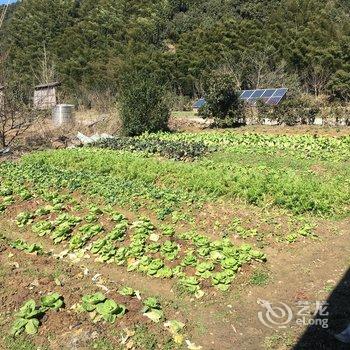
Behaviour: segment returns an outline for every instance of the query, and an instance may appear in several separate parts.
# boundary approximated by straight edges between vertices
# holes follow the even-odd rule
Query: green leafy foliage
[[[160,250],[161,255],[167,259],[168,260],[173,260],[177,257],[179,250],[179,246],[174,242],[167,240],[161,245]]]
[[[53,293],[46,295],[41,298],[41,302],[42,308],[45,312],[46,311],[50,309],[56,310],[56,311],[63,307],[64,305],[63,296],[58,293]]]
[[[113,323],[115,322],[117,317],[122,317],[126,312],[126,308],[124,305],[118,304],[113,300],[107,298],[101,293],[97,293],[92,295],[84,295],[82,298],[82,302],[81,306],[84,311],[91,313],[95,311],[97,315],[93,316],[95,323],[101,319],[105,320],[106,322]]]
[[[100,259],[104,262],[110,261],[116,256],[118,251],[115,246],[111,243],[110,242],[106,242],[101,249],[100,249],[98,253],[100,257]]]
[[[101,315],[104,320],[110,323],[114,323],[117,317],[122,317],[126,312],[126,308],[124,305],[118,304],[114,301],[110,299],[106,299],[103,303],[100,303],[96,305],[96,309],[97,313]]]
[[[10,244],[13,248],[23,251],[30,254],[39,254],[43,253],[43,249],[42,245],[36,243],[30,244],[22,240],[18,239]]]
[[[147,273],[150,275],[156,275],[160,269],[164,267],[164,262],[160,259],[154,259],[150,261],[150,262],[146,268]]]
[[[118,293],[124,296],[132,296],[136,295],[135,291],[134,289],[130,287],[125,286],[123,287],[122,288],[118,290]]]
[[[239,94],[234,90],[235,82],[235,77],[225,72],[215,72],[208,81],[205,95],[206,103],[199,113],[205,117],[213,117],[217,125],[222,126],[233,126],[240,123],[244,123],[243,103],[239,99]]]
[[[161,306],[159,300],[155,297],[149,297],[143,301],[144,306],[143,311],[144,312],[146,312],[152,309],[161,309]]]
[[[119,97],[119,106],[123,127],[124,134],[131,136],[140,135],[146,131],[153,132],[167,130],[168,126],[168,120],[170,116],[170,109],[165,99],[165,90],[154,73],[145,72],[133,65],[125,68],[121,80],[121,89]]]
[[[31,198],[32,196],[32,194],[28,190],[24,188],[25,189],[20,190],[18,193],[18,194],[22,200],[27,200]]]
[[[19,227],[23,227],[28,224],[32,222],[33,216],[31,213],[27,212],[22,212],[18,214],[16,218],[16,223],[18,226]]]
[[[159,86],[167,85],[176,95],[196,96],[202,92],[202,83],[210,76],[211,72],[219,67],[227,67],[228,72],[235,72],[237,83],[245,87],[290,84],[294,77],[303,88],[317,94],[325,91],[337,98],[344,98],[344,91],[348,91],[348,66],[349,6],[347,1],[339,0],[328,2],[302,0],[297,2],[286,0],[243,1],[239,0],[219,1],[214,0],[179,2],[139,2],[132,5],[133,11],[122,11],[130,3],[125,0],[89,2],[83,5],[78,2],[49,0],[45,2],[21,2],[15,6],[10,19],[6,19],[0,43],[3,52],[10,51],[6,69],[11,73],[9,81],[19,81],[19,85],[31,85],[34,77],[40,75],[43,58],[43,37],[50,66],[54,65],[58,76],[62,78],[64,92],[73,97],[80,95],[77,102],[92,104],[91,92],[99,91],[103,97],[110,90],[113,94],[123,86],[123,78],[130,86],[137,85],[128,93],[122,91],[121,101],[129,99],[141,119],[133,130],[142,129],[141,120],[148,122],[143,112],[145,105],[154,104],[155,97],[150,95],[153,90],[147,90],[151,79],[147,74],[140,74],[141,70],[155,73],[162,77]],[[141,96],[142,80],[145,81],[145,94]],[[283,62],[286,68],[282,75],[279,68]],[[86,69],[86,61],[94,68]],[[34,35],[31,28],[38,28]]]
[[[218,289],[222,291],[227,291],[229,288],[231,283],[234,278],[235,274],[234,274],[229,271],[225,270],[225,271],[218,272],[213,274],[212,277],[212,284]]]
[[[199,282],[196,277],[192,276],[189,277],[187,277],[180,279],[180,285],[188,292],[192,294],[194,294],[200,290]]]
[[[81,226],[79,229],[79,233],[73,236],[70,241],[70,249],[74,250],[83,247],[88,241],[99,233],[103,231],[103,227],[101,225],[97,224],[90,224],[92,223]]]
[[[181,263],[182,266],[195,266],[197,263],[197,259],[193,252],[190,252],[186,254],[186,255],[183,259]]]
[[[95,293],[97,294],[88,295],[84,295],[82,298],[82,307],[85,311],[90,312],[95,310],[97,304],[102,303],[107,299],[102,293]]]
[[[116,225],[113,230],[108,233],[107,237],[109,240],[116,241],[122,241],[126,238],[125,237],[127,231],[128,225],[127,221],[122,221],[122,222]]]
[[[53,226],[51,222],[47,221],[38,221],[40,222],[36,222],[32,227],[32,231],[38,235],[39,236],[44,236],[48,234],[50,234],[53,229]]]
[[[66,253],[67,242],[71,249],[85,248],[72,256],[85,253],[97,261],[118,265],[123,269],[155,278],[168,278],[180,283],[182,289],[199,297],[211,282],[216,289],[223,290],[229,289],[236,275],[247,264],[266,261],[266,255],[254,246],[261,236],[253,220],[233,220],[226,231],[225,225],[216,225],[212,228],[223,238],[214,240],[198,226],[196,215],[208,205],[212,206],[238,198],[243,202],[263,208],[267,214],[271,208],[280,210],[291,218],[292,228],[279,242],[307,240],[316,237],[313,216],[348,215],[349,193],[347,189],[349,145],[349,137],[329,138],[308,135],[296,136],[283,136],[256,134],[241,134],[232,131],[171,134],[167,133],[143,135],[146,140],[183,140],[191,142],[198,140],[219,150],[206,158],[197,159],[196,163],[176,162],[134,152],[87,148],[39,152],[26,155],[17,162],[1,162],[0,175],[4,196],[0,196],[0,203],[9,195],[14,203],[21,203],[22,199],[18,195],[25,185],[36,200],[38,206],[20,220],[34,220],[25,224],[38,234],[51,237],[56,244],[63,244]],[[165,207],[169,211],[161,226],[148,217],[139,217],[132,222],[131,218],[147,211],[152,219]],[[234,244],[231,234],[253,243],[240,245]],[[22,240],[17,245],[21,250],[36,251],[35,245],[30,249]],[[94,222],[88,223],[82,219],[86,214],[86,208],[94,218]],[[322,164],[323,173],[314,174],[313,164]],[[117,210],[135,212],[128,219]],[[78,207],[75,195],[85,198]],[[297,235],[289,237],[290,231]],[[308,213],[304,217],[298,213]],[[100,222],[105,223],[105,231]],[[6,188],[11,183],[10,190]]]
[[[349,71],[348,71],[341,69],[335,72],[332,77],[328,83],[327,87],[330,92],[331,92],[332,98],[337,99],[341,101],[346,101],[346,102],[350,101],[350,75]]]
[[[160,304],[157,298],[153,297],[149,297],[143,301],[143,303],[144,307],[143,307],[142,311],[146,317],[150,318],[153,321],[157,323],[164,317],[164,313],[163,312]]]
[[[106,148],[118,150],[124,150],[136,152],[144,152],[148,154],[156,154],[170,159],[181,160],[194,160],[210,152],[210,148],[201,141],[193,142],[170,140],[153,140],[142,136],[137,138],[133,137],[120,137],[104,139],[95,143],[92,143],[91,146],[102,148]]]
[[[11,330],[11,334],[15,336],[20,334],[24,331],[30,335],[36,334],[38,330],[40,322],[39,321],[39,317],[43,314],[43,310],[36,306],[35,300],[29,300],[20,308],[19,312],[15,314],[16,318]]]
[[[60,224],[52,231],[51,238],[52,238],[54,243],[57,244],[67,239],[68,239],[71,234],[72,230],[72,226],[69,222],[65,222],[61,224]]]
[[[211,271],[214,270],[215,265],[211,262],[200,262],[202,263],[198,263],[196,267],[196,274],[203,278],[208,278],[212,275]]]
[[[156,274],[156,277],[161,278],[169,278],[173,277],[173,273],[174,274],[171,268],[166,266],[164,266],[158,270]]]

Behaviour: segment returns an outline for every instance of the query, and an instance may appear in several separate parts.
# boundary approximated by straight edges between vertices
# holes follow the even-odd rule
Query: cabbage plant
[[[44,312],[42,308],[36,306],[35,301],[31,299],[24,304],[20,309],[18,313],[15,313],[16,319],[11,329],[11,334],[15,336],[19,335],[24,331],[30,335],[36,334],[38,330],[40,324],[39,319]]]

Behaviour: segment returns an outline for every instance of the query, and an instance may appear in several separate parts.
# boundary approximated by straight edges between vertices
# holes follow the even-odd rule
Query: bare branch
[[[11,91],[11,89],[5,86],[0,91],[1,96],[0,101],[0,145],[5,148],[10,146],[33,125],[40,119],[44,117],[44,112],[32,108],[29,103],[24,101],[16,91]]]

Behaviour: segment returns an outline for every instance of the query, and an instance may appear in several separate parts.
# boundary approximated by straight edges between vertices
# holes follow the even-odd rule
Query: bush
[[[338,70],[331,78],[327,86],[327,88],[330,93],[333,100],[338,100],[343,102],[347,102],[350,101],[350,73],[346,71],[342,70]]]
[[[118,105],[120,112],[123,128],[123,134],[130,136],[139,135],[147,131],[150,132],[165,131],[168,127],[168,122],[170,115],[170,110],[165,98],[166,91],[155,75],[145,73],[137,69],[124,71],[121,83]]]
[[[223,127],[225,126],[229,127],[244,123],[244,113],[243,104],[239,99],[238,95],[234,88],[235,84],[232,75],[226,72],[220,72],[215,72],[210,78],[207,83],[206,91],[205,95],[206,103],[204,107],[200,109],[199,114],[206,118],[210,117],[214,119],[216,124]]]
[[[313,124],[316,117],[320,112],[320,108],[315,100],[310,98],[306,95],[299,95],[297,96],[288,97],[275,106],[271,106],[267,105],[262,102],[258,104],[259,118],[261,121],[264,118],[268,118],[272,120],[276,120],[280,124],[285,124],[291,126],[301,123],[302,124]]]

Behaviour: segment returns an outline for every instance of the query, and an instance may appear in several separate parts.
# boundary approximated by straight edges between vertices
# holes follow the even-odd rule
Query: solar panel
[[[288,88],[271,88],[267,89],[244,90],[238,92],[239,99],[244,101],[248,104],[252,106],[256,105],[258,101],[260,101],[268,105],[278,105],[283,99],[288,91]],[[201,98],[193,104],[193,108],[198,109],[202,107],[206,104],[205,98]]]
[[[246,90],[242,92],[240,96],[241,99],[247,99],[251,96],[254,91],[255,90]]]
[[[263,93],[264,95],[265,90],[255,90],[251,96],[250,95],[250,99],[257,99],[261,97],[262,97]]]
[[[269,98],[273,95],[276,90],[274,89],[266,89],[263,95],[262,94],[262,98]]]
[[[282,88],[280,89],[276,89],[276,91],[273,96],[276,97],[276,96],[280,96],[282,97],[286,94],[287,90],[286,88]]]
[[[271,97],[271,98],[267,100],[266,104],[271,105],[278,105],[282,99],[284,97],[279,96],[277,97]]]
[[[194,103],[193,108],[198,108],[198,109],[204,106],[206,102],[204,98],[202,98],[200,99]]]
[[[270,88],[270,89],[245,90],[240,92],[240,99],[245,101],[250,105],[256,106],[257,101],[261,101],[269,105],[278,105],[285,96],[288,90],[287,88],[282,88],[274,89]]]

